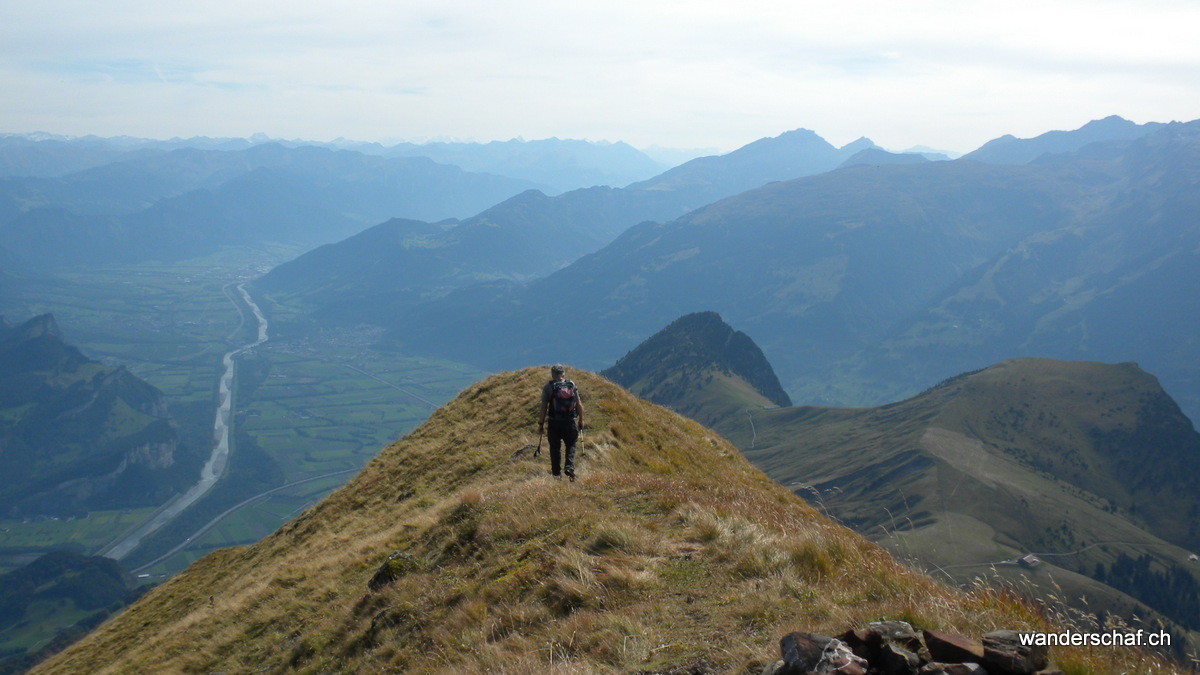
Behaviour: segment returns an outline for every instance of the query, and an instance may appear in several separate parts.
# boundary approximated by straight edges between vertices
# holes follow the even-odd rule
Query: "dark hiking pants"
[[[565,468],[569,475],[574,473],[574,462],[578,432],[574,419],[568,420],[550,420],[547,432],[552,474],[556,476],[560,475],[560,444],[565,444],[566,448]]]

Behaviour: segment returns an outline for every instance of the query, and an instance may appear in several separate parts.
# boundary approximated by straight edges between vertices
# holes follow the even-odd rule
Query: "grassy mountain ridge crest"
[[[545,458],[530,462],[537,395],[546,373],[541,368],[499,374],[467,389],[412,433],[383,451],[348,485],[256,545],[219,551],[203,559],[42,667],[40,672],[234,670],[482,672],[600,672],[661,671],[702,665],[720,670],[757,669],[776,658],[779,635],[799,627],[828,632],[883,615],[970,633],[989,628],[1047,626],[1031,608],[1000,592],[957,593],[904,568],[880,549],[833,523],[751,467],[734,448],[704,427],[641,400],[593,374],[570,372],[587,400],[589,426],[581,447],[578,483],[555,482],[546,475]],[[367,580],[392,552],[397,580],[373,593]],[[1131,653],[1062,651],[1062,659],[1138,659]]]

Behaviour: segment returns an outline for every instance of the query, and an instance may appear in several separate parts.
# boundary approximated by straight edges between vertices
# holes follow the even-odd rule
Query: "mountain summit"
[[[45,672],[189,672],[277,670],[360,672],[683,672],[761,669],[776,658],[780,636],[801,627],[830,634],[884,616],[971,634],[998,627],[1048,628],[1034,611],[1002,593],[956,593],[904,568],[879,548],[828,520],[755,469],[731,446],[702,426],[647,403],[587,372],[570,373],[587,399],[589,426],[581,444],[579,481],[567,484],[548,477],[544,458],[532,461],[537,395],[547,373],[541,368],[499,374],[470,387],[411,434],[380,453],[356,478],[316,506],[254,546],[222,550],[209,555],[43,666]],[[1133,650],[1063,650],[1059,658],[1096,667],[1102,659],[1129,659]],[[1138,671],[1150,664],[1124,664]]]
[[[763,353],[748,335],[732,328],[715,312],[700,312],[681,317],[634,349],[602,374],[642,397],[659,404],[668,406],[689,417],[710,426],[732,415],[742,415],[747,408],[790,406],[791,402]]]

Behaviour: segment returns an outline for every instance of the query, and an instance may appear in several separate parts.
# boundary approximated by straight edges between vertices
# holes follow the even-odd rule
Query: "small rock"
[[[401,577],[416,569],[418,565],[411,555],[400,551],[391,553],[388,557],[368,582],[369,591],[376,591],[392,583]]]
[[[916,654],[895,643],[888,642],[881,647],[878,661],[871,661],[873,667],[878,666],[879,675],[915,675],[920,665],[920,659]]]
[[[834,639],[811,633],[792,632],[782,638],[780,645],[782,659],[785,663],[784,668],[778,672],[788,675],[802,675],[812,669],[819,662],[825,646]]]
[[[992,675],[1029,675],[1047,667],[1049,659],[1047,645],[1022,645],[1019,632],[1011,630],[997,630],[983,635],[984,658],[983,663]]]
[[[836,637],[846,643],[856,655],[865,659],[873,664],[881,658],[881,650],[886,644],[895,643],[911,652],[918,652],[922,646],[920,637],[909,623],[902,621],[883,621],[869,623],[865,628],[854,629]]]
[[[847,644],[837,639],[810,633],[795,632],[787,635],[781,641],[781,651],[785,664],[783,668],[777,671],[778,675],[799,675],[803,674],[824,675],[866,675],[868,665],[866,660],[854,654]]]
[[[778,675],[787,664],[781,659],[765,666],[760,675]]]
[[[923,634],[925,643],[934,662],[953,663],[973,663],[978,664],[983,662],[984,648],[981,644],[961,635],[924,629]]]
[[[988,673],[983,667],[978,664],[973,662],[963,663],[954,663],[932,662],[922,667],[918,672],[918,675],[988,675]]]
[[[910,640],[919,640],[918,634],[908,622],[897,620],[886,621],[872,622],[867,625],[866,630],[870,632],[877,633],[886,641],[893,642],[902,642]]]
[[[870,644],[868,631],[864,629],[857,629],[848,631],[835,637],[848,645],[855,654],[869,661],[871,661],[878,657],[877,649],[879,645],[873,645],[877,650],[873,652]]]

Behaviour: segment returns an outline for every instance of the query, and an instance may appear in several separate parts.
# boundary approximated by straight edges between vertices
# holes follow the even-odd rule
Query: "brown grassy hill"
[[[669,671],[703,664],[719,671],[756,670],[777,656],[780,635],[798,629],[837,633],[854,624],[885,617],[974,634],[997,627],[1032,628],[1047,625],[1037,613],[1004,592],[955,592],[903,567],[883,550],[824,517],[750,465],[733,447],[704,427],[641,400],[593,374],[571,373],[586,395],[591,429],[586,433],[578,483],[559,482],[547,476],[546,460],[513,453],[534,440],[535,402],[545,371],[531,369],[497,375],[469,388],[405,438],[384,450],[349,484],[254,546],[215,551],[42,667],[44,672],[391,672],[608,672]],[[1059,663],[1073,672],[1168,672],[1163,665],[1130,650],[1058,651]],[[372,593],[366,583],[394,550],[406,554],[397,560],[398,581]]]
[[[1194,468],[1200,456],[1200,438],[1155,378],[1132,363],[1110,364],[1026,358],[1006,361],[981,371],[957,376],[913,398],[870,409],[803,407],[754,412],[755,429],[744,423],[720,428],[765,473],[821,505],[829,514],[902,557],[961,583],[983,572],[1034,585],[1043,593],[1064,595],[1078,608],[1152,620],[1165,619],[1175,633],[1200,645],[1200,573],[1188,557],[1200,542],[1200,486]],[[1015,559],[1033,551],[1044,561],[1035,571],[1017,566]]]

